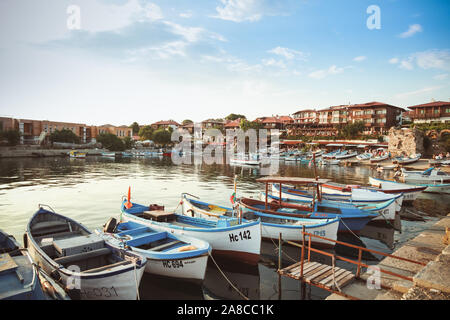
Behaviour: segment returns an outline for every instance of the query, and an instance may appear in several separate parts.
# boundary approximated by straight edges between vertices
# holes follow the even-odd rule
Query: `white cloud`
[[[183,36],[188,42],[197,42],[205,38],[216,39],[214,40],[225,41],[227,40],[219,34],[208,31],[206,29],[199,27],[186,27],[176,23],[168,21],[164,21],[163,23],[170,27],[173,33],[179,35]]]
[[[435,76],[434,75],[433,79],[438,80],[446,80],[448,78],[448,74],[439,74]]]
[[[359,56],[357,57],[356,57],[352,60],[356,62],[361,62],[367,59],[367,57],[365,56]]]
[[[434,86],[432,87],[425,87],[421,89],[413,91],[401,93],[394,96],[397,98],[405,98],[418,95],[435,91],[442,88],[444,86]]]
[[[343,72],[344,70],[344,68],[337,67],[336,65],[333,65],[328,68],[329,69],[323,70],[318,70],[310,73],[308,76],[314,79],[322,79],[330,75],[335,75]]]
[[[278,67],[283,69],[286,68],[286,64],[281,60],[277,60],[273,58],[269,58],[271,59],[263,59],[262,61],[263,65],[268,66]]]
[[[187,57],[186,50],[188,44],[187,42],[179,41],[173,41],[159,46],[149,47],[132,50],[128,50],[127,53],[128,57],[127,62],[133,62],[139,59],[143,59],[147,58],[154,59],[160,59],[165,60],[175,56],[182,57]]]
[[[391,58],[389,61],[390,64],[395,64],[399,63],[399,59],[397,58]]]
[[[419,24],[412,24],[414,25],[410,25],[408,30],[407,31],[400,34],[399,37],[404,38],[412,37],[415,34],[419,32],[422,32],[423,30],[422,26]]]
[[[212,17],[221,19],[226,20],[237,22],[249,21],[252,22],[260,20],[263,15],[262,10],[262,5],[261,1],[257,0],[221,0],[223,7],[216,7],[217,15]]]
[[[272,53],[283,57],[288,60],[296,59],[300,59],[305,60],[305,58],[306,54],[300,51],[295,50],[278,46],[278,47],[272,49],[267,52]]]
[[[192,12],[188,11],[189,12],[184,12],[179,14],[180,17],[185,18],[191,18],[193,16]]]
[[[430,50],[421,52],[417,52],[412,54],[408,57],[400,61],[399,59],[395,58],[392,59],[388,62],[396,64],[400,62],[399,66],[404,69],[412,70],[416,67],[426,70],[431,69],[435,69],[439,70],[450,71],[450,50],[446,49],[442,50],[436,50]]]

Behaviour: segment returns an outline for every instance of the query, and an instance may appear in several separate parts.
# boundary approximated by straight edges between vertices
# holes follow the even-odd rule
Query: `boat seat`
[[[106,255],[111,254],[111,250],[107,248],[103,248],[99,249],[86,252],[76,254],[57,258],[53,260],[58,263],[63,265],[74,262],[102,256]]]
[[[47,234],[61,232],[70,230],[69,229],[69,225],[67,222],[63,221],[43,221],[45,222],[41,222],[37,223],[31,227],[32,234],[35,236],[39,234],[40,235],[45,235]]]
[[[131,264],[131,261],[125,260],[124,261],[120,261],[116,263],[108,265],[83,271],[81,272],[84,273],[91,273],[100,272],[109,269],[119,266],[124,265]]]
[[[177,240],[175,241],[174,241],[160,245],[156,247],[151,248],[150,250],[155,251],[163,251],[161,250],[166,249],[175,245],[179,243],[183,243],[181,242],[183,241]]]

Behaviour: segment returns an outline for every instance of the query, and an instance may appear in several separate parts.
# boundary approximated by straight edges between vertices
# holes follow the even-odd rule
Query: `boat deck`
[[[306,261],[303,266],[303,280],[301,276],[301,262],[298,262],[292,265],[278,271],[280,275],[287,276],[297,280],[301,280],[307,283],[324,288],[330,291],[334,291],[340,289],[351,282],[356,276],[351,272],[342,268],[334,267],[316,262]]]

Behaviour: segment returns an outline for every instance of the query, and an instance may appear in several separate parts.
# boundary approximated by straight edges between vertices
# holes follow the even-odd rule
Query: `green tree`
[[[60,130],[56,130],[49,135],[49,138],[51,142],[73,143],[80,143],[80,138],[72,131],[68,129],[64,129]]]
[[[139,131],[140,131],[140,127],[138,123],[136,122],[134,122],[128,127],[132,128],[133,135],[138,135]]]
[[[17,145],[20,141],[21,133],[17,130],[11,129],[9,130],[0,132],[0,138],[5,139],[8,141],[8,146],[13,146]]]
[[[163,129],[159,129],[155,131],[154,132],[152,138],[155,143],[159,144],[164,146],[170,143],[171,143],[171,133],[167,130]]]
[[[143,140],[151,140],[153,136],[154,131],[152,127],[149,125],[141,127],[138,134],[142,141]]]
[[[135,142],[131,137],[127,136],[125,137],[124,137],[122,141],[123,141],[124,144],[126,149],[131,149],[135,146]]]
[[[231,113],[231,114],[224,118],[227,120],[231,120],[232,121],[240,118],[241,119],[246,119],[246,117],[244,115]]]
[[[363,121],[359,121],[354,123],[345,125],[340,131],[340,133],[343,137],[348,139],[355,138],[359,135],[364,131],[365,125]]]
[[[97,142],[101,143],[103,147],[111,151],[124,151],[125,149],[125,143],[118,137],[114,134],[110,133],[102,133],[97,136]]]
[[[256,130],[261,129],[265,126],[261,123],[257,122],[252,122],[245,119],[241,119],[240,125],[240,129],[241,129],[245,132],[249,129],[254,129]]]

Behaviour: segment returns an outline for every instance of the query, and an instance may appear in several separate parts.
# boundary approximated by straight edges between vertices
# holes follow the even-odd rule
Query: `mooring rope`
[[[214,263],[219,271],[225,279],[232,287],[234,289],[246,300],[251,300],[243,294],[226,276],[220,268],[219,266],[213,258],[211,253],[208,253]]]
[[[342,222],[345,227],[356,237],[362,241],[360,237],[358,236],[347,226],[342,218],[339,218],[340,222]]]
[[[286,256],[291,260],[294,262],[296,262],[298,261],[294,259],[287,254],[288,253],[282,252],[285,256]],[[279,248],[274,241],[273,238],[270,238],[270,239],[275,247],[276,252]],[[262,228],[264,228],[264,227],[261,223]]]

